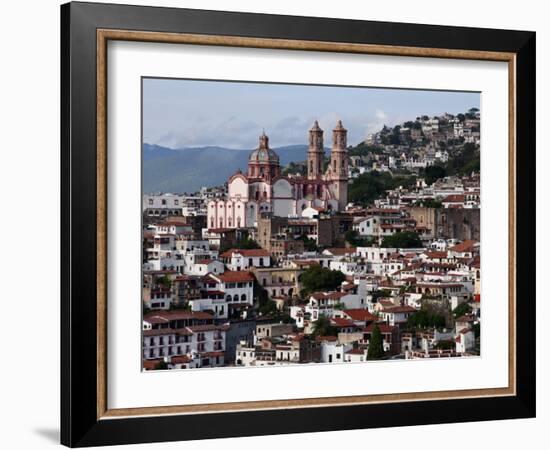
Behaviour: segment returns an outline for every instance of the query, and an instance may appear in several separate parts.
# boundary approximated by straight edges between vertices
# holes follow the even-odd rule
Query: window
[[[166,200],[164,199],[162,199],[161,203],[162,205],[166,205]]]
[[[149,205],[153,205],[153,199],[150,198],[148,201]]]
[[[247,297],[246,294],[242,294],[241,296],[241,300],[242,302],[246,302],[247,301]]]

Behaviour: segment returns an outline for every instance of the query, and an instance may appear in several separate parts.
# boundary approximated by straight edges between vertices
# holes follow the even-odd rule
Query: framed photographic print
[[[61,7],[62,37],[62,443],[70,447],[535,417],[535,34],[530,32],[69,2]]]

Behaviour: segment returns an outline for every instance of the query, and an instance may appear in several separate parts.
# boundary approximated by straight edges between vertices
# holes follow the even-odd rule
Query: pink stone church
[[[227,198],[213,200],[208,203],[208,228],[229,228],[254,227],[261,213],[270,213],[275,216],[285,217],[299,215],[306,207],[312,207],[335,211],[344,210],[347,203],[348,173],[347,132],[340,120],[333,130],[330,163],[327,169],[323,174],[324,151],[323,132],[316,120],[309,132],[309,145],[307,153],[307,177],[282,177],[278,155],[269,146],[268,136],[264,133],[259,137],[259,147],[250,153],[247,173],[238,172],[229,178]]]

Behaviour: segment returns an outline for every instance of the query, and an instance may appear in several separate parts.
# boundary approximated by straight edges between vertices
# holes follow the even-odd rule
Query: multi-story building
[[[333,131],[333,139],[329,168],[323,173],[324,150],[323,132],[316,121],[309,131],[309,146],[307,154],[307,162],[308,170],[307,177],[286,177],[281,175],[279,156],[269,146],[268,136],[264,133],[259,137],[259,147],[250,154],[247,173],[239,171],[228,180],[228,193],[225,199],[212,200],[208,202],[208,228],[230,228],[253,227],[262,213],[271,213],[275,216],[284,217],[300,214],[302,210],[310,206],[318,206],[332,211],[344,210],[347,203],[348,165],[347,142],[347,131],[339,120]]]
[[[174,364],[183,365],[181,368],[224,366],[225,336],[227,325],[215,325],[211,314],[183,311],[150,312],[144,316],[143,345],[143,359],[162,361],[171,364],[174,357]]]
[[[230,249],[219,256],[225,263],[228,269],[234,271],[238,271],[262,267],[269,267],[271,263],[270,253],[264,249]]]

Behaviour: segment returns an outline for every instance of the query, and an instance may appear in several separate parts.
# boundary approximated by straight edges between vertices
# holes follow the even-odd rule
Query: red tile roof
[[[338,248],[331,248],[325,249],[333,255],[337,256],[341,256],[356,253],[356,248],[354,247],[346,248],[340,247],[336,247]]]
[[[242,255],[246,257],[266,257],[271,255],[267,250],[263,249],[230,249],[219,256],[226,258],[230,258],[233,254],[237,253]]]
[[[171,357],[171,364],[183,364],[191,362],[192,360],[189,356],[185,355],[178,355],[180,356],[175,356]]]
[[[378,326],[382,334],[383,333],[391,333],[395,330],[395,326],[391,326],[384,323],[378,323]],[[362,330],[365,332],[370,333],[372,332],[374,327],[374,323],[367,326],[367,327]]]
[[[427,258],[434,259],[440,259],[447,258],[447,252],[443,251],[428,251],[430,252],[425,252],[425,255],[429,257]]]
[[[222,274],[216,275],[211,275],[211,276],[220,280],[225,283],[230,282],[245,282],[254,281],[254,277],[252,273],[247,271],[227,271]]]
[[[468,252],[472,251],[476,243],[476,241],[472,240],[465,240],[465,241],[450,248],[451,251],[457,252],[459,253]]]
[[[462,323],[463,322],[474,322],[475,320],[474,316],[464,315],[456,319],[456,322]]]
[[[161,312],[157,311],[148,313],[144,316],[144,320],[148,322],[154,321],[159,322],[164,322],[172,320],[193,319],[200,319],[202,320],[213,319],[212,315],[204,312],[180,311],[175,310],[173,311],[163,311]]]
[[[398,305],[396,306],[388,307],[383,309],[384,312],[389,313],[399,313],[416,312],[417,310],[413,307],[407,305],[401,306],[402,305]]]
[[[358,348],[353,348],[355,349],[351,349],[345,353],[349,354],[364,355],[364,349]]]
[[[456,203],[460,203],[464,202],[465,198],[465,195],[459,194],[453,194],[449,195],[442,200],[443,203],[449,203],[451,202]]]
[[[375,316],[365,309],[348,309],[343,311],[351,320],[362,321],[374,321],[376,320],[376,316]]]
[[[224,356],[224,352],[222,351],[212,351],[214,352],[209,352],[201,353],[201,356],[204,357],[219,357]]]
[[[354,327],[356,326],[354,322],[348,319],[342,318],[331,318],[331,323],[335,326],[339,328],[348,327]]]
[[[312,296],[315,300],[328,299],[337,300],[349,294],[342,292],[332,292],[326,293],[320,292],[316,292],[311,294],[311,298]]]
[[[154,359],[150,360],[144,360],[143,363],[143,368],[146,370],[154,370],[156,367],[163,359]]]
[[[177,334],[175,330],[170,328],[164,328],[160,329],[143,330],[143,336],[146,337],[157,336],[161,336],[173,334]]]

